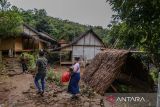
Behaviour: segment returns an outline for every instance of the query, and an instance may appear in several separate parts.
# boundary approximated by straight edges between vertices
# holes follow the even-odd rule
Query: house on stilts
[[[48,34],[44,32],[39,32],[30,26],[26,24],[24,24],[19,28],[21,29],[21,33],[18,35],[13,37],[3,38],[1,42],[0,49],[1,52],[2,50],[2,55],[7,57],[10,52],[10,56],[16,56],[16,54],[20,54],[18,53],[33,51],[43,49],[51,49],[56,47],[57,46],[57,42],[53,37]]]

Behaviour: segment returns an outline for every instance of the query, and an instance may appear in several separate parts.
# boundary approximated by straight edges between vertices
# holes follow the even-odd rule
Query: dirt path
[[[26,100],[28,100],[24,94],[26,92],[30,89],[30,84],[33,83],[33,79],[32,75],[28,74],[24,74],[20,75],[17,75],[13,77],[10,78],[11,80],[12,87],[15,89],[11,90],[10,97],[9,95],[10,99],[9,99],[11,104],[10,104],[11,106],[15,105],[21,101],[24,102],[24,100],[27,104],[28,101]]]
[[[44,95],[44,97],[42,97],[36,94],[35,88],[33,82],[33,76],[30,74],[22,74],[20,75],[16,75],[12,77],[2,76],[0,78],[0,107],[104,107],[100,104],[102,103],[100,98],[97,97],[89,99],[84,95],[85,96],[80,96],[80,98],[78,101],[74,101],[70,100],[71,95],[66,92],[65,90],[61,90],[61,88],[58,88],[54,83],[48,84],[47,85],[46,91]]]
[[[22,72],[20,68],[16,69],[12,68],[14,72],[12,72],[9,70],[7,70],[7,73],[3,75],[0,75],[0,107],[111,107],[109,106],[105,106],[102,97],[96,96],[92,96],[90,99],[88,96],[93,93],[88,92],[88,89],[83,88],[83,84],[80,88],[81,92],[80,99],[77,101],[73,101],[70,99],[71,95],[66,92],[66,88],[68,87],[61,87],[57,86],[55,82],[47,82],[46,87],[46,92],[44,93],[44,97],[40,97],[42,96],[36,94],[36,91],[33,80],[33,75],[31,74],[19,74]],[[69,69],[65,67],[65,68],[58,67],[53,71],[58,72],[60,72],[68,70]],[[10,75],[10,74],[14,74],[15,75]]]
[[[81,94],[79,100],[75,101],[73,101],[69,98],[71,98],[71,95],[66,92],[67,87],[65,86],[57,86],[57,80],[51,82],[47,81],[46,88],[46,90],[44,94],[44,97],[41,96],[36,94],[36,91],[33,80],[33,75],[31,74],[21,74],[22,71],[21,66],[17,60],[18,59],[12,58],[8,58],[4,60],[5,70],[1,75],[0,73],[0,107],[110,107],[108,106],[104,106],[103,98],[96,95],[93,96],[93,91],[87,91],[89,90],[85,88],[85,85],[81,84],[80,87]],[[61,73],[64,71],[68,70],[68,68],[64,67],[55,67],[55,69],[53,71],[57,73]]]
[[[71,95],[66,92],[66,88],[68,87],[62,86],[64,87],[57,86],[55,81],[50,82],[48,81],[46,85],[46,90],[44,94],[44,97],[41,96],[36,94],[36,91],[33,80],[33,75],[31,74],[19,74],[22,72],[21,69],[14,69],[12,67],[13,71],[12,73],[9,72],[12,72],[9,70],[7,70],[9,73],[5,74],[0,75],[0,107],[124,107],[124,105],[123,104],[119,104],[115,106],[113,106],[107,101],[105,95],[104,97],[97,95],[94,91],[87,87],[81,81],[80,86],[80,97],[77,101],[73,101],[70,99]],[[58,73],[60,71],[62,71],[60,72],[68,70],[65,68],[56,68],[54,71]],[[8,75],[10,74],[14,74],[15,75]]]
[[[33,78],[31,74],[22,74],[20,75],[16,75],[12,77],[9,77],[5,76],[1,77],[0,92],[0,103],[2,107],[4,106],[5,107],[15,107],[13,106],[17,107],[17,104],[19,104],[23,102],[24,103],[25,101],[25,103],[29,101],[24,94],[26,91],[30,89],[30,84],[33,83]],[[26,105],[26,107],[31,107],[28,105]],[[32,105],[34,104],[33,102]],[[24,105],[22,106],[24,107]]]

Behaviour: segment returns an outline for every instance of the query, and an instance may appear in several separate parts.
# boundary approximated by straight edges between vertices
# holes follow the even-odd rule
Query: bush
[[[47,73],[47,80],[51,82],[53,82],[54,78],[54,71],[53,73],[52,69],[49,69]]]
[[[47,81],[52,82],[56,82],[54,83],[58,86],[62,86],[61,81],[61,73],[59,72],[56,73],[52,70],[54,69],[49,69],[47,73]]]
[[[56,64],[58,61],[58,64],[60,60],[60,56],[58,52],[56,53],[52,53],[48,52],[47,57],[46,55],[48,62],[48,63],[52,64]]]
[[[158,69],[156,67],[152,67],[150,70],[150,74],[152,78],[153,79],[155,84],[159,83],[158,82]]]
[[[56,85],[61,86],[62,86],[61,81],[61,74],[62,73],[58,72],[55,74],[54,81],[56,84]]]
[[[27,64],[29,69],[34,69],[36,66],[36,56],[32,54],[28,54],[30,53],[22,53],[20,57],[21,59],[22,55],[23,54],[24,54],[25,60],[26,58]]]

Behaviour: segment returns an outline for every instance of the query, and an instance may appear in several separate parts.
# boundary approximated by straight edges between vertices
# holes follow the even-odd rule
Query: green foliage
[[[21,53],[23,54],[25,59],[26,59],[27,63],[29,69],[34,69],[36,66],[36,58],[33,54],[25,53]],[[21,54],[20,59],[22,56]]]
[[[7,10],[10,6],[11,5],[9,1],[8,3],[8,0],[0,0],[0,10],[5,11],[3,10]]]
[[[130,27],[125,23],[121,23],[113,25],[108,34],[109,34],[108,38],[107,39],[107,43],[112,45],[112,46],[116,48],[131,49],[141,49],[142,45],[140,44],[142,44],[141,40],[143,40],[142,36],[140,36],[140,32],[141,33],[143,32],[136,30],[138,29],[134,29]]]
[[[154,11],[158,11],[160,10],[159,6],[160,2],[157,2],[157,0],[151,0],[153,1],[145,0],[133,0],[129,1],[123,0],[118,1],[114,0],[106,0],[111,4],[113,8],[112,9],[117,12],[117,16],[116,14],[114,18],[117,19],[121,19],[122,21],[127,23],[127,25],[135,29],[140,30],[143,32],[143,35],[139,35],[139,36],[143,36],[143,40],[140,40],[147,45],[146,46],[146,47],[151,45],[147,44],[150,43],[152,39],[153,41],[154,35],[152,34],[157,33],[158,35],[159,30],[155,28],[159,28],[159,24],[157,24],[159,21],[159,17],[160,13]],[[138,32],[137,34],[139,34]]]
[[[48,19],[43,18],[39,21],[40,22],[36,24],[36,28],[37,30],[42,32],[43,31],[48,32],[52,32],[52,27],[49,23]]]
[[[62,73],[58,72],[55,74],[54,81],[56,84],[56,85],[61,86],[62,86],[61,81],[61,74]]]
[[[46,57],[47,57],[49,65],[50,64],[59,64],[60,59],[60,55],[59,52],[53,53],[51,53],[49,52]]]
[[[7,1],[9,0],[0,0],[0,38],[10,36],[17,36],[20,32],[21,31],[20,26],[22,23],[23,22],[22,19],[21,15],[19,15],[19,13],[10,9],[9,10],[10,4],[11,3]]]
[[[64,39],[69,42],[72,41],[75,37],[80,35],[86,31],[91,28],[93,28],[96,33],[101,36],[104,41],[106,37],[107,35],[106,29],[101,28],[103,27],[95,26],[90,26],[84,25],[77,23],[72,22],[67,20],[63,20],[58,18],[54,18],[47,15],[46,11],[44,9],[40,9],[28,10],[26,11],[22,9],[20,9],[18,10],[22,17],[23,17],[23,21],[28,24],[32,26],[38,30],[40,31],[44,31],[54,36],[57,40]],[[13,7],[15,8],[13,9],[17,11],[17,8]]]
[[[154,83],[158,83],[158,69],[154,67],[153,66],[150,70],[150,74],[152,78],[154,81]]]
[[[160,60],[157,54],[158,52],[159,54],[160,46],[160,29],[160,23],[159,25],[160,19],[160,1],[156,0],[107,0],[107,2],[109,2],[112,7],[113,11],[114,11],[117,13],[113,16],[114,20],[114,21],[119,22],[120,20],[120,23],[116,24],[117,23],[113,23],[112,26],[110,33],[110,38],[114,40],[116,37],[120,38],[120,43],[122,40],[123,44],[119,43],[121,48],[123,48],[127,46],[127,48],[130,47],[136,49],[143,49],[143,50],[148,52],[149,53],[153,63],[158,67],[160,64],[159,62]]]
[[[118,86],[120,87],[118,88],[120,92],[128,92],[129,86],[123,85],[122,84]]]
[[[21,16],[17,13],[13,11],[9,10],[10,11],[6,11],[4,12],[0,11],[0,38],[10,36],[15,36],[19,34],[21,30],[20,27],[20,26],[22,23],[23,22]]]
[[[49,82],[53,82],[58,86],[62,86],[61,81],[61,73],[60,72],[56,72],[56,74],[53,70],[53,69],[50,68],[47,73],[47,79]]]
[[[1,6],[2,8],[3,6],[3,10],[7,10],[10,12],[10,16],[9,18],[7,12],[0,12],[6,14],[1,14],[6,18],[3,18],[0,14],[0,23],[1,27],[0,32],[1,30],[0,35],[11,35],[9,34],[15,35],[14,33],[18,33],[17,28],[22,22],[23,19],[23,22],[28,24],[35,28],[39,31],[43,31],[48,33],[58,40],[63,39],[69,42],[73,40],[75,37],[80,35],[91,28],[93,28],[96,33],[105,41],[106,39],[107,33],[107,29],[103,29],[102,27],[98,26],[90,26],[84,25],[77,23],[72,22],[67,20],[63,20],[58,18],[54,18],[47,15],[47,12],[43,9],[36,9],[30,10],[32,9],[27,10],[19,9],[18,7],[14,6],[13,5],[10,9],[9,1],[8,3],[7,0],[2,0],[3,3],[0,2]],[[5,25],[4,27],[1,25]]]
[[[49,69],[47,73],[47,80],[51,82],[53,82],[54,78],[54,74],[55,75],[52,69]]]

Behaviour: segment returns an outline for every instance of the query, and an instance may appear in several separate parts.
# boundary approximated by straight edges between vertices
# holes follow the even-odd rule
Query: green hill
[[[71,42],[74,37],[78,36],[86,31],[91,28],[101,37],[104,42],[107,35],[108,30],[103,28],[100,26],[90,26],[77,23],[68,20],[64,20],[57,18],[52,17],[47,15],[47,12],[43,9],[38,10],[38,9],[31,10],[27,10],[19,9],[18,8],[14,6],[13,8],[12,6],[12,10],[17,11],[20,13],[23,18],[24,23],[26,23],[35,28],[39,31],[44,31],[52,35],[58,40],[63,39],[69,42],[70,40]]]

